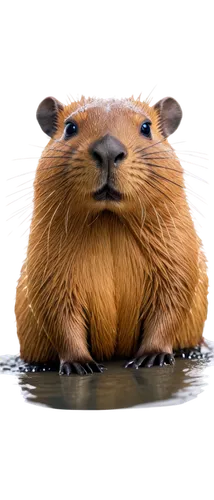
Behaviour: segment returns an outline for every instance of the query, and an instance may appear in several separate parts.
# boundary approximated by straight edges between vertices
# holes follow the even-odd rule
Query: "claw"
[[[93,372],[101,373],[105,370],[107,369],[104,366],[104,365],[96,363],[97,362],[93,362],[89,365],[92,365],[93,369],[94,367]]]
[[[137,369],[140,367],[145,367],[150,368],[153,366],[160,366],[169,365],[167,364],[173,365],[175,361],[174,356],[173,354],[167,353],[155,353],[153,354],[146,354],[138,358],[135,358],[131,360],[126,363],[125,368],[133,367]]]
[[[149,360],[145,362],[144,366],[148,367],[149,368],[153,366],[154,366],[154,364],[157,357],[158,360],[158,357],[155,353],[153,356],[149,356],[148,359]]]
[[[159,366],[163,366],[164,364],[164,362],[165,354],[163,353],[159,355]]]
[[[174,355],[172,354],[168,354],[167,353],[166,358],[171,366],[172,365],[175,363]]]
[[[134,359],[130,360],[130,361],[126,363],[124,367],[127,368],[132,365],[135,361],[135,359]]]
[[[84,364],[81,364],[77,362],[67,362],[61,361],[60,366],[59,374],[62,375],[66,374],[68,376],[72,374],[72,373],[77,374],[82,376],[85,375],[96,373],[101,373],[105,370],[104,366],[99,364],[94,361],[89,362]]]
[[[175,357],[180,357],[184,359],[202,359],[207,357],[208,353],[202,354],[200,346],[194,346],[196,347],[184,348],[179,349],[173,353]]]
[[[93,369],[91,368],[89,363],[85,363],[87,364],[85,365],[89,373],[93,373]]]

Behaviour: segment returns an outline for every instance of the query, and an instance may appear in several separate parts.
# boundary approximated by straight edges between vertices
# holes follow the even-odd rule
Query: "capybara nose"
[[[96,162],[97,166],[101,168],[108,169],[110,165],[118,167],[121,162],[125,159],[127,155],[127,151],[124,145],[116,138],[108,134],[102,138],[96,141],[89,149],[90,153]]]

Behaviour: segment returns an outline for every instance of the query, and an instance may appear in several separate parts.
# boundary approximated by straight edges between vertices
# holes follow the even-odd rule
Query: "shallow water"
[[[23,398],[27,402],[57,409],[101,410],[170,405],[180,404],[195,398],[202,392],[206,390],[206,386],[212,384],[214,390],[214,381],[210,374],[214,372],[206,369],[214,366],[214,343],[209,341],[210,353],[208,358],[192,360],[188,359],[176,359],[175,366],[170,366],[134,369],[124,369],[122,362],[105,363],[107,370],[103,373],[84,376],[73,375],[69,376],[59,376],[57,372],[19,373],[19,360],[14,356],[1,356],[0,369],[0,390],[2,394],[2,388],[7,386],[9,398],[11,384],[15,389],[16,395]]]

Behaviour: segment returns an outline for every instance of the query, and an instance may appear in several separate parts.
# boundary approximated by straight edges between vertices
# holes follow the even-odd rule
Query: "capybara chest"
[[[140,335],[140,316],[142,305],[145,274],[144,269],[142,252],[134,238],[130,233],[128,229],[113,217],[108,219],[103,217],[92,225],[82,245],[75,268],[74,274],[82,307],[86,314],[92,353],[100,358],[109,358],[113,355],[123,356],[128,355],[135,350]]]

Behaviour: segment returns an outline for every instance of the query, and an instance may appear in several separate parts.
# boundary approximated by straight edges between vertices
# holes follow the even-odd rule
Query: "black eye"
[[[73,122],[67,122],[69,123],[65,124],[65,130],[64,128],[65,137],[66,139],[71,137],[77,134],[78,130],[77,124]]]
[[[141,133],[142,134],[147,137],[151,137],[151,122],[146,121],[142,123],[140,131]]]

